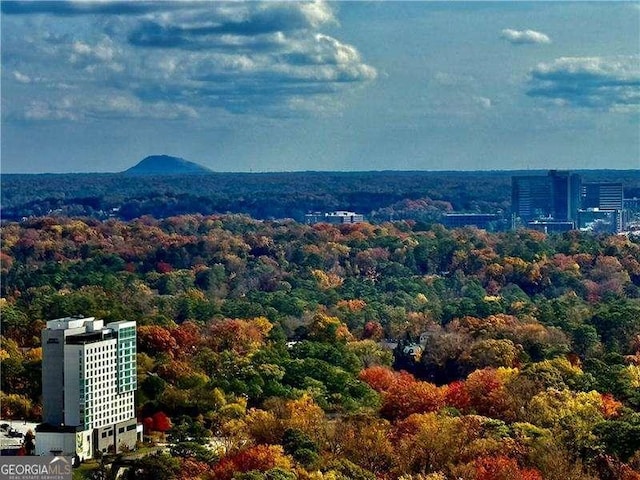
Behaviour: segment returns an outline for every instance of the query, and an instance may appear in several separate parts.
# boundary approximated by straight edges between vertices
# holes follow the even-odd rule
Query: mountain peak
[[[194,162],[188,161],[184,159],[167,155],[152,155],[146,157],[132,167],[122,172],[131,175],[167,175],[196,174],[211,173],[211,170]]]

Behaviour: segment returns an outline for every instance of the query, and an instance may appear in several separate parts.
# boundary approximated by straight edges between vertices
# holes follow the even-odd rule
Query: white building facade
[[[42,333],[43,359],[43,423],[36,428],[36,453],[40,455],[76,455],[81,460],[93,457],[96,452],[106,453],[135,448],[136,441],[141,439],[141,426],[136,423],[134,394],[137,387],[136,372],[136,323],[132,321],[111,322],[105,325],[103,321],[92,317],[84,318],[68,317],[47,322],[47,327]]]
[[[335,224],[351,224],[364,222],[364,215],[349,211],[341,211],[336,211],[325,213],[324,214],[319,212],[307,214],[305,216],[305,223],[308,224],[324,223]]]

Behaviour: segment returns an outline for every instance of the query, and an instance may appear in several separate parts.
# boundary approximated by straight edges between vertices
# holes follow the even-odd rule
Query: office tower
[[[607,222],[612,224],[611,232],[615,232],[622,231],[624,224],[624,210],[623,187],[622,183],[594,183],[583,183],[581,190],[581,216],[582,220],[580,226],[582,227],[597,217],[601,220],[608,218]]]
[[[36,453],[42,455],[76,455],[82,460],[92,457],[95,452],[116,452],[123,447],[133,448],[137,440],[141,439],[141,427],[136,423],[134,396],[137,387],[136,370],[136,323],[132,321],[111,322],[105,326],[103,321],[93,318],[69,317],[49,321],[42,333],[43,360],[42,365],[43,405],[43,423],[36,428]]]
[[[564,171],[550,170],[546,176],[541,175],[533,176],[512,176],[512,213],[525,222],[541,219],[552,219],[558,221],[574,221],[580,204],[580,190],[581,180],[579,175]]]
[[[551,208],[550,201],[551,195],[550,188],[550,184],[547,177],[541,176],[514,176],[512,179],[512,211],[518,217],[525,220],[551,216]]]
[[[592,208],[597,208],[601,210],[623,210],[623,187],[622,183],[586,183],[582,185],[581,194],[581,208],[585,209]]]
[[[548,174],[551,186],[552,218],[561,221],[570,221],[575,220],[580,203],[581,180],[579,175],[564,171],[551,170]]]

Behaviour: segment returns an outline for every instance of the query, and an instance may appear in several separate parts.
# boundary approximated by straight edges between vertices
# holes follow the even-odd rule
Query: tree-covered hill
[[[126,175],[190,175],[197,174],[212,173],[211,170],[196,163],[180,158],[167,155],[152,155],[146,157],[139,162],[122,173]]]

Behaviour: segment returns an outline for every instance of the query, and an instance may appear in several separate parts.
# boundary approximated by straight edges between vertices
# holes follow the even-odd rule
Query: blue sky
[[[219,171],[384,170],[439,170],[640,168],[640,3],[548,2],[192,2],[102,2],[2,2],[2,173],[107,172],[124,170],[151,153],[176,155]]]

